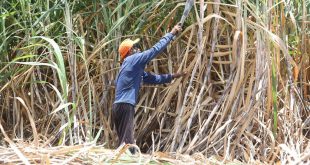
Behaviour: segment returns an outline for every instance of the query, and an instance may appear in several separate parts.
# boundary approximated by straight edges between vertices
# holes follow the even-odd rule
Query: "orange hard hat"
[[[132,40],[130,39],[126,39],[122,42],[121,43],[119,47],[119,51],[121,58],[122,61],[126,56],[127,54],[133,46],[135,44],[139,42],[141,40],[139,39]]]

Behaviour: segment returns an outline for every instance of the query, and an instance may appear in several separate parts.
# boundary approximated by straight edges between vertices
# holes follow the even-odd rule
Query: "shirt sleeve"
[[[145,65],[146,64],[157,56],[163,50],[164,50],[173,38],[174,35],[170,33],[168,33],[160,39],[153,47],[147,50],[142,52],[138,57],[138,62]]]
[[[170,74],[164,74],[160,75],[152,74],[148,72],[144,72],[143,75],[143,81],[144,83],[155,84],[159,84],[170,83],[172,80],[172,75]]]

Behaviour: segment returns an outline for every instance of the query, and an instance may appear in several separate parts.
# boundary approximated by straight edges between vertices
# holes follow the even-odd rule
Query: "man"
[[[121,59],[122,64],[118,76],[116,80],[116,84],[115,99],[112,110],[112,119],[115,125],[119,140],[119,146],[123,143],[130,144],[134,144],[134,118],[135,110],[134,108],[136,104],[140,87],[141,82],[152,84],[161,84],[168,83],[172,81],[172,79],[181,77],[185,75],[185,73],[168,74],[158,75],[153,74],[144,71],[147,64],[149,62],[157,56],[162,50],[166,48],[175,35],[182,30],[181,25],[175,25],[171,32],[162,37],[159,42],[155,44],[152,48],[142,52],[135,45],[139,40],[134,40],[127,39],[122,42],[119,47],[119,51]],[[135,150],[129,150],[134,154]]]

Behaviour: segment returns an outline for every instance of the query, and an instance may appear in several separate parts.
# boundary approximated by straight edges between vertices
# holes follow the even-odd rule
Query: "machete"
[[[182,27],[184,23],[186,18],[187,18],[191,9],[194,4],[194,0],[187,0],[187,2],[186,2],[182,17],[181,18],[180,22],[179,22]]]
[[[191,9],[194,4],[194,1],[196,0],[187,0],[185,6],[181,19],[179,23],[178,24],[182,27],[185,21],[185,20],[188,16]],[[174,38],[172,39],[175,39],[175,35]]]

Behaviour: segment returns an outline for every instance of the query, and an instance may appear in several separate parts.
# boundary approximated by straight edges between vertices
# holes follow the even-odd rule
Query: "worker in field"
[[[119,140],[119,145],[124,143],[129,144],[135,144],[134,135],[134,122],[135,106],[137,102],[140,87],[142,82],[150,84],[162,84],[171,82],[173,79],[181,77],[185,75],[185,73],[165,74],[157,75],[144,71],[146,65],[160,53],[164,50],[176,34],[182,30],[181,25],[176,25],[171,31],[165,35],[151,48],[147,50],[141,52],[139,48],[135,45],[140,41],[127,39],[122,42],[119,47],[119,52],[122,64],[117,78],[115,82],[116,83],[115,100],[112,109],[112,119],[116,129]],[[136,151],[132,148],[130,150],[133,155]]]

